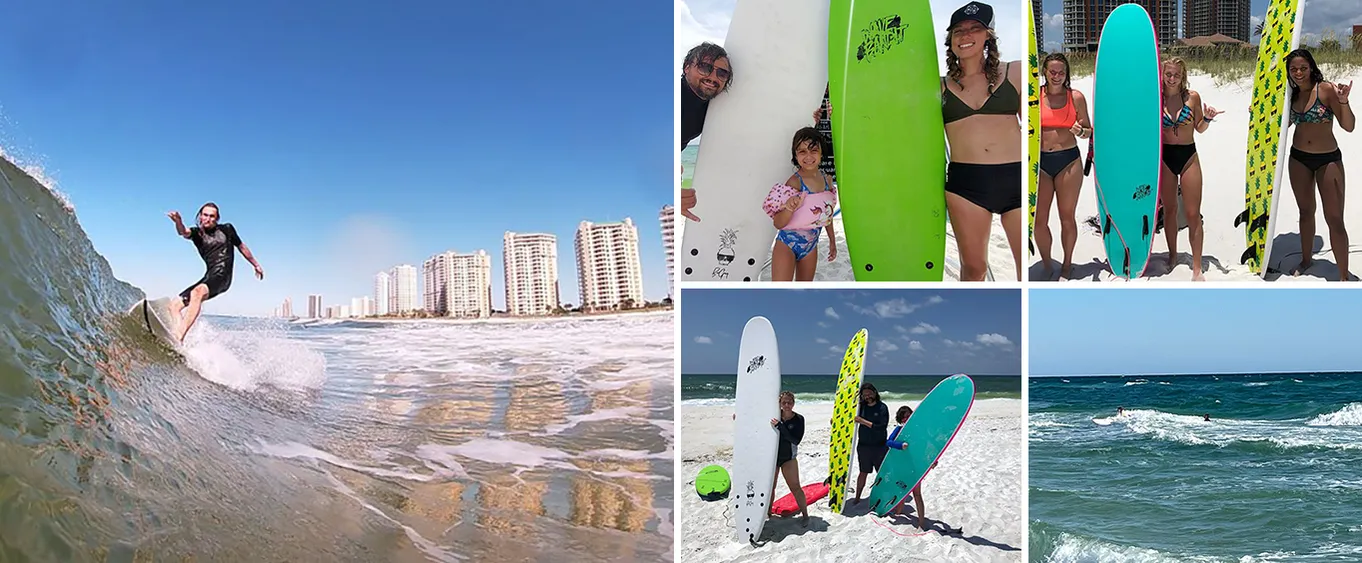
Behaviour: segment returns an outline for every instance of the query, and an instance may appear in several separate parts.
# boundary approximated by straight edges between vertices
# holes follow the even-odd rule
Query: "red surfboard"
[[[798,512],[798,505],[794,497],[793,493],[789,493],[776,501],[772,504],[773,514],[781,516],[786,516],[794,514]],[[806,499],[806,506],[811,505],[825,497],[829,491],[829,486],[825,483],[815,483],[801,487]]]

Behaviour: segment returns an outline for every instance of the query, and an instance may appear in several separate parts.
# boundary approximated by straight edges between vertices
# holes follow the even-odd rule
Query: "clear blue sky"
[[[556,233],[563,302],[578,304],[573,238],[578,222],[633,219],[638,227],[646,298],[663,299],[668,291],[658,212],[673,199],[675,69],[669,67],[671,27],[664,3],[610,0],[590,3],[409,1],[384,4],[336,1],[200,3],[154,0],[143,2],[16,2],[4,7],[0,28],[0,144],[19,159],[40,165],[72,200],[81,224],[120,277],[156,296],[177,293],[204,273],[192,244],[177,237],[165,212],[179,210],[189,224],[201,203],[215,200],[267,271],[262,284],[239,256],[232,291],[209,304],[209,313],[263,315],[291,296],[295,312],[305,313],[307,293],[322,293],[328,305],[373,293],[373,274],[404,262],[416,266],[437,252],[486,250],[493,256],[494,306],[504,307],[502,239],[505,230]]]
[[[1019,290],[1002,289],[956,290],[932,289],[820,290],[752,289],[690,289],[681,294],[682,334],[682,371],[687,374],[734,374],[742,331],[749,318],[760,315],[770,319],[779,341],[782,372],[789,374],[837,374],[847,344],[859,329],[867,328],[869,345],[865,369],[867,374],[891,375],[932,375],[960,373],[975,375],[1021,375],[1021,318]]]
[[[1029,375],[1167,374],[1344,371],[1362,370],[1358,354],[1357,324],[1362,317],[1362,292],[1345,289],[1133,289],[1035,290],[1029,291]],[[1113,328],[1119,319],[1121,329]]]

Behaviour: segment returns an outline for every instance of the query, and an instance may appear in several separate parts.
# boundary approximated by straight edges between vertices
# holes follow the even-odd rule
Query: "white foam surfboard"
[[[757,281],[763,264],[769,259],[776,229],[761,207],[772,186],[785,182],[794,171],[790,148],[795,131],[814,124],[812,112],[820,106],[827,86],[827,33],[829,0],[738,0],[724,45],[735,76],[730,87],[710,102],[692,180],[698,202],[692,210],[701,222],[688,221],[683,232],[680,281]]]
[[[779,397],[781,381],[777,341],[772,325],[766,318],[758,316],[749,320],[744,329],[740,345],[737,372],[732,482],[730,502],[734,510],[735,537],[742,542],[754,542],[760,538],[771,504],[771,487],[774,480],[778,450],[778,432],[769,421],[779,416]]]
[[[142,326],[150,333],[171,347],[178,348],[179,343],[174,336],[174,332],[178,323],[173,321],[169,306],[176,297],[165,297],[149,301],[145,299],[139,301],[128,311],[129,315],[137,319]]]

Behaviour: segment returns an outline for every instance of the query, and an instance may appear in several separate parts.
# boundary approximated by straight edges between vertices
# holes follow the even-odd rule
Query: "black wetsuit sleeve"
[[[882,402],[878,402],[875,409],[871,409],[871,416],[866,418],[872,423],[872,428],[876,430],[883,430],[887,428],[889,418],[887,406]]]
[[[231,247],[241,247],[242,242],[237,233],[234,226],[230,224],[222,225],[228,236],[228,241]]]
[[[201,233],[201,229],[197,226],[193,226],[188,229],[190,234],[189,240],[193,241],[197,245],[200,239]]]
[[[797,446],[801,441],[805,431],[804,418],[800,415],[796,414],[790,421],[783,421],[778,424],[781,439]]]

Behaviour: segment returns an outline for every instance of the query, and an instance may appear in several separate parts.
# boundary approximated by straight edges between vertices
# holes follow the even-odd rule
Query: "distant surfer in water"
[[[797,446],[802,440],[805,431],[804,418],[793,410],[795,398],[791,391],[782,391],[779,396],[780,417],[771,419],[771,424],[779,433],[778,457],[775,470],[777,477],[783,475],[801,514],[801,524],[807,527],[808,521],[807,502],[800,483],[797,457]],[[774,499],[776,481],[773,481],[769,499]]]
[[[710,100],[729,89],[734,74],[725,49],[713,43],[705,42],[689,50],[684,60],[680,91],[681,100],[680,145],[683,151],[689,142],[701,135]],[[680,213],[689,220],[700,221],[690,210],[698,202],[693,188],[682,188]]]
[[[166,214],[174,222],[179,235],[193,242],[206,266],[206,271],[203,277],[180,294],[181,300],[171,302],[171,313],[181,322],[175,337],[182,343],[185,336],[200,315],[202,303],[227,291],[232,281],[234,258],[234,249],[239,249],[242,254],[253,266],[257,278],[263,280],[264,271],[239,237],[233,225],[226,223],[219,224],[220,214],[216,204],[209,202],[200,207],[197,218],[197,227],[185,228],[180,215],[176,210]]]
[[[1297,49],[1287,55],[1290,90],[1290,125],[1296,125],[1288,167],[1292,187],[1300,213],[1299,225],[1302,259],[1293,275],[1299,275],[1312,266],[1315,229],[1315,186],[1318,188],[1340,281],[1349,281],[1349,243],[1344,221],[1345,180],[1342,155],[1333,132],[1334,120],[1345,132],[1352,133],[1355,126],[1355,115],[1350,108],[1349,97],[1352,81],[1345,85],[1326,82],[1309,50]]]
[[[857,480],[857,487],[854,503],[860,503],[864,485],[870,473],[878,471],[888,451],[887,440],[887,429],[889,418],[888,408],[880,399],[879,393],[872,383],[864,383],[861,388],[861,401],[858,416],[853,420],[862,427],[858,429],[857,458],[860,471]]]

